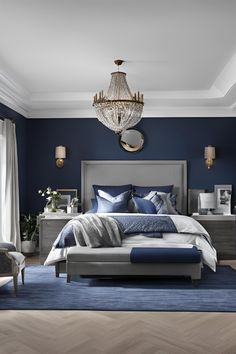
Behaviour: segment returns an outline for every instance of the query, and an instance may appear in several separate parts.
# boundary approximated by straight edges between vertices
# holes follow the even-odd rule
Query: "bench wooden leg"
[[[25,269],[24,267],[21,271],[22,284],[24,285],[25,283],[24,281],[25,277]]]
[[[198,287],[199,281],[198,279],[192,279],[192,283],[194,287]]]
[[[70,283],[71,281],[71,275],[69,274],[67,274],[67,283]]]

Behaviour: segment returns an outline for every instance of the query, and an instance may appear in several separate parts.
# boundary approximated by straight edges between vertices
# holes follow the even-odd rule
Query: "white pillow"
[[[100,197],[105,199],[113,203],[120,202],[121,202],[126,199],[128,199],[128,196],[130,192],[128,191],[126,191],[114,197],[109,194],[110,193],[105,192],[102,190],[98,190],[98,194]]]

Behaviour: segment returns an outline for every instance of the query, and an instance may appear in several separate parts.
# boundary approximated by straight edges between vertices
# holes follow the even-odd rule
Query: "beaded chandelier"
[[[121,60],[115,60],[114,62],[118,67],[118,71],[111,73],[111,80],[109,88],[105,96],[103,91],[101,91],[97,94],[94,97],[93,105],[95,108],[98,120],[108,128],[118,133],[135,126],[141,119],[143,108],[144,103],[143,99],[143,95],[139,92],[132,95],[126,80],[126,72],[119,72],[119,67],[125,61]]]

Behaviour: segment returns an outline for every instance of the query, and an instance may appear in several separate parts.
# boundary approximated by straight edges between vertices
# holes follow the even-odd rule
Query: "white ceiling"
[[[118,57],[126,61],[122,69],[127,72],[127,79],[132,91],[144,91],[145,103],[144,117],[199,116],[236,116],[236,0],[116,0],[0,0],[0,101],[15,109],[29,118],[40,117],[91,117],[96,116],[91,106],[94,93],[102,89],[106,90],[109,84],[110,72],[117,70],[112,61]]]

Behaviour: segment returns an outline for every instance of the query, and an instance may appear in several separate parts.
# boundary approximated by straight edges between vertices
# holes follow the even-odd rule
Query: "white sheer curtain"
[[[19,194],[18,171],[17,147],[16,142],[15,125],[10,120],[6,119],[0,121],[0,242],[12,242],[19,251],[21,247],[19,221]]]

